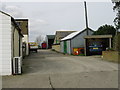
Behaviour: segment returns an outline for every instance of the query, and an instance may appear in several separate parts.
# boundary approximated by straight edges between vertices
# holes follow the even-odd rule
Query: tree
[[[43,35],[38,35],[40,36],[36,37],[36,41],[34,41],[38,43],[39,46],[43,41],[45,39],[41,36]]]
[[[109,25],[105,24],[105,25],[99,27],[98,30],[93,33],[93,35],[113,35],[113,37],[116,33],[116,29],[111,25]]]
[[[114,23],[116,27],[117,31],[116,30],[116,35],[117,33],[120,28],[120,0],[116,2],[117,1],[113,0],[112,1],[115,5],[114,4],[113,10],[117,11],[116,18],[114,19]]]

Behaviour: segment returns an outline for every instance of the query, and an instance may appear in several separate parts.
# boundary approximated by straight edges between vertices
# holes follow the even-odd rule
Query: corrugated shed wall
[[[2,66],[2,67],[1,69],[0,67],[0,72],[2,68],[2,76],[3,75],[11,75],[12,74],[11,61],[12,60],[11,55],[12,57],[11,52],[11,48],[12,50],[11,45],[11,41],[12,43],[11,38],[11,17],[7,16],[8,15],[2,14],[0,11],[0,17],[3,17],[1,18],[0,18],[1,20],[0,21],[2,21],[2,23],[0,25],[0,30],[2,30],[2,34],[1,32],[2,36],[1,34],[2,37],[0,37],[1,46],[0,47],[3,47],[1,48],[0,49],[0,55],[1,57],[2,55],[2,59],[0,56],[0,59],[2,62],[1,64],[0,62],[0,66]]]
[[[88,35],[86,33],[86,31],[78,35],[74,38],[71,40],[71,48],[77,48],[84,47],[85,39],[84,41],[84,36]],[[89,35],[92,35],[93,32],[89,30]],[[74,49],[70,50],[73,51],[73,50]]]
[[[84,38],[82,37],[86,36],[86,31],[82,33],[77,36],[71,40],[71,47],[74,48],[84,47]]]
[[[70,54],[71,54],[71,49],[70,44],[70,40],[65,41],[67,42],[67,53]],[[60,44],[60,48],[62,53],[64,53],[64,42],[63,40]]]
[[[60,52],[64,53],[64,42],[62,42],[64,41],[60,42]]]
[[[70,40],[67,40],[67,53],[70,54],[71,54],[71,51]]]

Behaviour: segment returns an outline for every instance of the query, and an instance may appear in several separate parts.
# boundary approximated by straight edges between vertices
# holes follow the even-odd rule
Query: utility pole
[[[87,12],[87,8],[86,1],[84,1],[85,11],[85,17],[86,23],[87,35],[89,35],[88,28],[88,21]]]

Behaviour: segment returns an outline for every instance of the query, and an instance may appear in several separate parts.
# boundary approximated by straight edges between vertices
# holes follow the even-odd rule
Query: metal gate
[[[67,53],[67,43],[68,42],[64,41],[64,53]]]

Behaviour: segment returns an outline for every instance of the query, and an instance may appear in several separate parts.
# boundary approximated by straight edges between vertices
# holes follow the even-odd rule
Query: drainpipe
[[[72,54],[72,47],[71,42],[72,40],[70,38],[70,54]]]
[[[13,37],[13,57],[11,61],[11,66],[12,64],[11,68],[12,66],[12,75],[13,73],[13,59],[15,55],[14,54],[15,54],[14,51],[14,36],[15,28],[14,26],[12,37]]]
[[[15,28],[14,26],[13,33],[13,57],[15,56],[14,53],[15,55],[14,50],[14,36]]]
[[[87,48],[87,44],[86,46],[87,40],[85,37],[84,47],[85,45],[84,49],[84,53],[86,57],[87,55],[87,50],[86,52]]]
[[[18,33],[19,37],[19,58],[21,55],[21,42],[20,35],[20,31],[18,32],[19,34]]]

